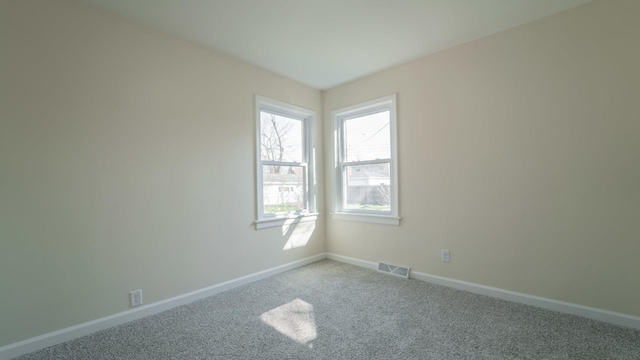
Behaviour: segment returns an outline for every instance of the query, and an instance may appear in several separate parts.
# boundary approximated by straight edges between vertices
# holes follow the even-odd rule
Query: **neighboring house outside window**
[[[392,95],[387,97],[342,109],[333,112],[334,156],[333,219],[361,221],[395,225],[399,225],[397,168],[396,121],[396,96]]]
[[[299,221],[316,220],[315,166],[313,157],[314,143],[313,124],[316,114],[312,111],[259,96],[256,98],[257,158],[257,212],[256,229],[280,226],[290,219],[295,218]]]

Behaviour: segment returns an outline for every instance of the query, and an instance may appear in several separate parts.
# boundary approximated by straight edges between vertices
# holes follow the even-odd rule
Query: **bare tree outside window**
[[[256,111],[255,118],[256,124],[256,192],[257,212],[256,229],[280,226],[291,218],[316,217],[316,189],[313,185],[315,177],[315,161],[311,155],[314,151],[314,132],[315,112],[307,109],[256,95]]]
[[[293,123],[281,121],[280,122],[276,121],[276,115],[271,113],[261,112],[261,151],[263,160],[284,161],[286,152],[292,148],[291,144],[287,144],[288,136],[293,127]],[[279,173],[280,169],[280,165],[270,165],[273,173]]]
[[[263,167],[263,175],[264,187],[263,192],[265,213],[275,213],[302,210],[304,197],[304,181],[305,171],[302,165],[303,159],[303,142],[302,121],[268,112],[262,111],[260,115],[261,136],[260,143],[262,160],[268,162]]]

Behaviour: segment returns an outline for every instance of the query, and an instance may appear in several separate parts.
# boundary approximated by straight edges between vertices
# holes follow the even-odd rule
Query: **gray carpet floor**
[[[240,287],[217,295],[20,357],[20,360],[43,359],[364,359],[640,359],[640,331],[497,299],[414,280],[408,280],[329,260],[319,262]]]

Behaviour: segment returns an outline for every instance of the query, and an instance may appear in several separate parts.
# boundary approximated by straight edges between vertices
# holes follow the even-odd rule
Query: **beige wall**
[[[398,93],[400,213],[403,219],[399,227],[331,220],[327,220],[327,252],[378,262],[382,260],[411,266],[413,270],[638,316],[640,316],[640,148],[640,21],[640,1],[598,1],[415,61],[324,92],[325,134],[330,130],[330,111],[393,93]],[[451,250],[451,263],[440,263],[439,250],[444,247]],[[330,203],[330,163],[326,163],[327,207]],[[325,146],[325,158],[331,159],[330,146]]]
[[[319,220],[306,246],[292,248],[281,228],[254,231],[254,93],[328,114],[332,110],[397,92],[400,166],[400,209],[403,219],[400,227],[327,220],[327,250],[341,255],[408,265],[415,270],[639,316],[640,194],[640,70],[639,26],[636,20],[640,2],[612,0],[596,2],[382,72],[324,93],[199,47],[153,31],[76,2],[57,0],[0,1],[0,346],[128,309],[127,292],[142,287],[147,304],[325,251],[325,222]],[[444,265],[438,259],[440,247],[451,249],[452,262]],[[324,131],[330,131],[330,118],[324,116]]]
[[[251,226],[255,218],[254,94],[258,94],[321,112],[321,92],[203,48],[131,23],[120,18],[69,0],[0,1],[0,346],[128,309],[128,291],[143,288],[145,303],[151,303],[228,280],[324,252],[324,222],[318,222],[307,246],[292,248],[279,227],[257,231]]]

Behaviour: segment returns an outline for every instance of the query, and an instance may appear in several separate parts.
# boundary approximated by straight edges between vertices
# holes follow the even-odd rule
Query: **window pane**
[[[272,113],[260,111],[261,129],[261,160],[269,160],[289,162],[303,162],[303,143],[302,120],[290,118]]]
[[[373,164],[353,166],[346,166],[346,186],[345,209],[371,210],[378,211],[390,211],[391,198],[390,185],[390,163],[380,163],[378,164]]]
[[[387,159],[391,158],[390,145],[390,111],[384,111],[364,116],[345,120],[344,125],[346,162],[373,160],[378,159]]]
[[[304,210],[304,184],[305,168],[300,166],[263,165],[263,198],[264,214],[271,214]]]

